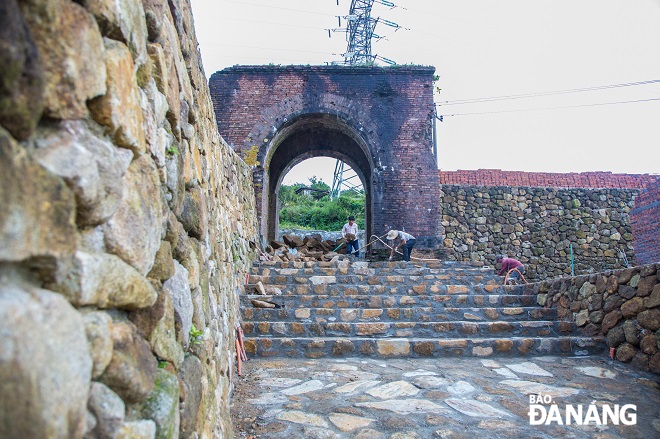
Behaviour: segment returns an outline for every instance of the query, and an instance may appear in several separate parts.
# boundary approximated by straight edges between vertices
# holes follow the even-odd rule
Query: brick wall
[[[648,264],[660,261],[660,180],[657,180],[650,184],[641,192],[636,201],[636,207],[631,211],[632,223],[632,228],[635,239],[635,262],[639,264]]]
[[[238,153],[246,157],[248,151],[258,150],[254,173],[255,190],[263,234],[270,239],[276,236],[277,217],[276,194],[280,180],[291,167],[304,159],[323,155],[341,159],[348,164],[361,176],[367,195],[367,233],[384,234],[386,225],[405,229],[417,237],[419,247],[436,247],[440,245],[440,227],[437,206],[439,187],[436,161],[433,152],[433,67],[408,66],[397,67],[293,66],[236,66],[213,74],[209,83],[220,133]]]
[[[480,169],[476,170],[439,171],[439,180],[441,185],[447,184],[456,185],[499,186],[538,187],[571,188],[607,188],[640,189],[652,182],[659,180],[659,176],[644,174],[614,174],[610,172],[557,173],[510,171],[504,171],[497,169]]]

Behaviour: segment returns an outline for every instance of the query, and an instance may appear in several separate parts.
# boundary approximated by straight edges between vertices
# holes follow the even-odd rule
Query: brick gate
[[[437,162],[434,152],[433,123],[433,67],[261,66],[235,66],[213,74],[209,83],[219,131],[232,148],[249,162],[256,152],[254,182],[261,232],[268,240],[276,238],[278,229],[277,194],[283,178],[292,167],[308,158],[323,156],[339,159],[350,165],[360,178],[366,192],[366,235],[385,233],[387,225],[404,230],[416,236],[419,248],[437,248],[441,246],[441,229]]]

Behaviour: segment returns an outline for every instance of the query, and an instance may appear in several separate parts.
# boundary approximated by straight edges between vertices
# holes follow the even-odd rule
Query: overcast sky
[[[438,122],[438,168],[445,170],[488,168],[492,169],[553,172],[610,171],[620,173],[660,173],[660,0],[393,0],[395,9],[374,3],[371,16],[397,23],[399,30],[379,22],[374,32],[382,38],[372,42],[372,52],[401,64],[432,65],[440,77],[435,100],[444,122]],[[196,31],[207,76],[232,65],[275,64],[321,64],[341,60],[347,46],[344,32],[326,30],[338,28],[337,15],[347,16],[351,0],[315,0],[192,0]],[[322,165],[303,162],[291,171],[284,183],[305,182],[313,174],[331,185],[334,161],[328,160]]]

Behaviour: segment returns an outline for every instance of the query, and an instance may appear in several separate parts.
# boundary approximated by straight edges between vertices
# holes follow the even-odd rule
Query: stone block
[[[30,151],[37,162],[54,174],[64,179],[76,196],[77,208],[77,221],[79,225],[95,225],[103,223],[115,213],[122,199],[122,179],[130,164],[133,156],[130,151],[116,147],[106,139],[83,122],[77,121],[64,121],[53,126],[39,130],[38,137],[34,142],[35,147]]]
[[[146,134],[139,90],[135,75],[135,68],[131,53],[125,44],[108,38],[104,39],[106,74],[106,91],[104,95],[90,101],[89,107],[95,121],[107,128],[109,133],[117,145],[132,150],[136,156],[146,152]]]
[[[155,303],[157,296],[157,292],[148,280],[134,268],[115,255],[101,253],[93,254],[79,251],[74,254],[72,267],[63,267],[58,271],[55,281],[47,283],[50,288],[64,294],[75,306],[95,306],[99,308],[117,308],[131,310],[149,307]]]
[[[626,319],[635,317],[637,314],[645,309],[644,302],[642,297],[636,297],[623,303],[621,307],[621,312],[624,318]]]
[[[151,351],[149,344],[142,338],[132,323],[115,322],[112,326],[111,333],[113,344],[113,353],[111,361],[100,378],[100,381],[107,385],[127,403],[139,402],[147,398],[153,390],[157,367],[157,362]]]
[[[0,261],[9,262],[19,262],[32,259],[39,259],[42,271],[49,265],[52,271],[55,266],[55,260],[72,257],[74,251],[77,232],[75,223],[76,207],[75,197],[63,180],[51,174],[33,160],[11,137],[6,131],[0,128],[0,162],[2,166],[3,183],[0,187],[0,197],[3,201],[0,210]]]
[[[616,350],[615,358],[619,361],[626,362],[630,362],[633,358],[637,352],[637,349],[632,345],[628,343],[624,343],[619,346]]]
[[[332,356],[344,356],[351,353],[355,352],[356,348],[353,342],[349,340],[338,340],[333,343],[332,352]]]
[[[637,318],[639,325],[646,329],[653,331],[660,329],[660,308],[653,308],[655,309],[648,310],[641,312],[637,315]]]
[[[90,354],[93,364],[92,375],[92,379],[98,379],[103,373],[112,358],[113,344],[110,331],[112,326],[112,319],[107,313],[99,311],[93,311],[82,314]]]
[[[104,384],[97,382],[91,382],[90,394],[87,406],[89,410],[96,420],[96,425],[91,433],[95,438],[104,439],[113,439],[117,437],[124,421],[125,413],[125,405],[121,398]]]
[[[389,326],[383,323],[368,323],[370,324],[357,323],[356,325],[357,335],[367,335],[382,334],[386,333]]]
[[[85,119],[88,115],[87,101],[105,93],[106,87],[105,51],[101,34],[94,18],[79,4],[63,0],[21,2],[23,13],[37,47],[44,78],[44,115],[56,119]],[[132,70],[129,77],[134,77]]]
[[[156,424],[151,420],[141,420],[137,421],[133,421],[125,422],[122,426],[115,439],[155,439],[156,435]]]
[[[146,275],[153,266],[156,254],[160,248],[164,222],[160,183],[156,167],[151,158],[143,154],[141,157],[133,161],[124,177],[123,182],[124,189],[121,203],[117,211],[103,227],[105,243],[109,251],[136,268],[141,274]]]
[[[14,138],[20,141],[27,139],[34,131],[43,112],[45,87],[44,74],[38,53],[38,49],[16,0],[8,0],[0,4],[0,76],[3,80],[0,86],[0,124],[11,133]]]
[[[147,58],[147,29],[145,13],[141,2],[136,2],[128,0],[110,1],[105,1],[83,0],[82,4],[93,14],[100,26],[104,36],[116,39],[126,44],[129,48],[133,58],[134,63],[138,66],[144,63]]]
[[[619,310],[614,310],[605,315],[601,327],[603,333],[606,333],[618,323],[621,319],[621,314]]]
[[[188,234],[192,237],[199,239],[204,240],[208,232],[208,224],[207,201],[202,189],[197,186],[186,191],[184,196],[183,207],[180,217],[181,223]]]
[[[617,326],[617,327],[610,329],[607,334],[607,343],[609,347],[617,347],[622,343],[626,342],[626,337],[622,326]]]
[[[181,420],[180,437],[185,438],[190,437],[196,429],[198,413],[203,395],[202,388],[202,377],[203,371],[201,361],[196,357],[190,354],[184,361],[178,375],[182,383],[183,399],[181,405]]]
[[[9,438],[82,437],[86,430],[87,404],[92,371],[92,364],[81,315],[59,294],[24,284],[20,274],[0,271],[0,334],[0,417],[0,436]]]
[[[177,377],[164,369],[157,369],[153,390],[146,399],[141,402],[130,405],[127,409],[129,416],[135,419],[151,419],[156,425],[156,439],[165,439],[177,437],[179,433],[180,427],[179,392],[180,392],[179,381]]]
[[[190,332],[184,334],[182,330],[183,322],[182,313],[178,315],[171,295],[165,290],[159,293],[157,303],[149,309],[139,312],[139,319],[134,312],[130,317],[131,320],[139,324],[138,328],[142,328],[146,334],[145,337],[148,341],[154,353],[161,359],[172,363],[177,370],[184,360],[184,353],[182,339],[185,334],[185,343],[190,343]],[[184,313],[188,311],[180,311]]]
[[[161,241],[161,245],[156,254],[154,259],[154,263],[148,274],[149,278],[157,279],[163,281],[170,279],[175,274],[174,264],[172,256],[172,250],[170,242],[166,241]]]
[[[378,354],[384,357],[397,356],[407,356],[410,352],[410,343],[406,340],[401,339],[397,340],[376,340],[377,350]]]

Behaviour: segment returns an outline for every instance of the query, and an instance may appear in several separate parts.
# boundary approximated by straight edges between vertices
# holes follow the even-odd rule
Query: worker
[[[357,236],[358,231],[358,227],[355,221],[355,217],[351,215],[348,218],[348,222],[343,226],[342,231],[342,236],[346,239],[347,245],[347,254],[349,255],[353,254],[357,257],[359,256],[358,251],[359,248]]]
[[[502,255],[498,255],[496,259],[496,263],[499,264],[501,263],[501,267],[498,273],[499,276],[503,276],[513,269],[508,279],[513,279],[517,283],[520,279],[521,275],[525,272],[525,268],[523,264],[519,261],[515,259],[506,257]]]
[[[387,235],[387,239],[391,241],[398,239],[399,241],[398,245],[392,244],[391,253],[389,259],[391,262],[393,259],[395,250],[402,249],[403,253],[403,261],[410,261],[411,252],[416,242],[415,237],[405,232],[396,230],[390,230]]]

